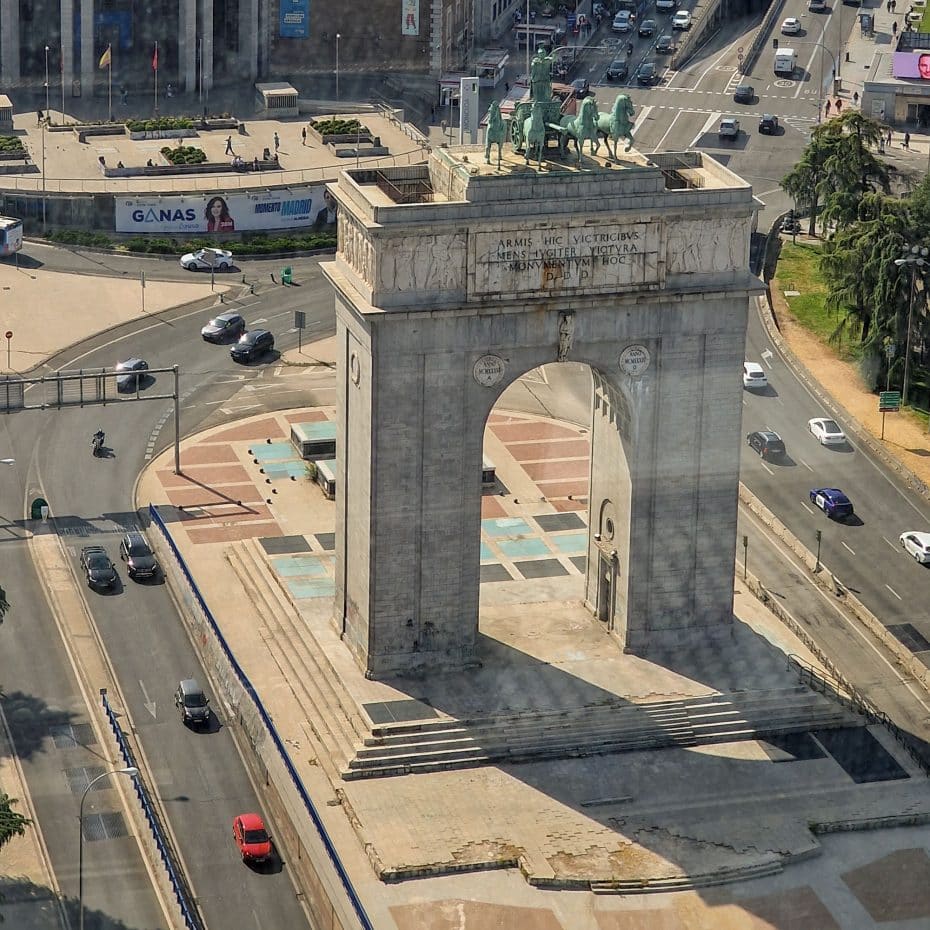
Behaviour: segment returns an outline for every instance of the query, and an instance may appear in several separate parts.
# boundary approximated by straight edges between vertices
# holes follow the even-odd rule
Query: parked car
[[[571,86],[573,90],[573,96],[578,99],[582,99],[586,97],[591,93],[589,79],[581,77],[576,79],[571,82]]]
[[[776,432],[768,430],[754,431],[746,436],[747,442],[750,447],[759,454],[762,459],[778,459],[786,456],[786,448],[784,442]]]
[[[638,28],[638,35],[641,37],[651,37],[654,33],[656,29],[656,21],[653,19],[643,19]]]
[[[616,14],[612,22],[612,31],[619,33],[626,33],[630,31],[632,26],[631,15],[629,11],[623,10]]]
[[[734,92],[734,101],[740,103],[746,103],[751,104],[755,99],[755,91],[753,85],[744,83],[737,86]]]
[[[228,250],[207,247],[181,256],[180,263],[184,269],[193,271],[202,270],[210,270],[211,266],[217,270],[227,270],[233,265],[233,254]]]
[[[182,723],[193,725],[197,724],[204,725],[209,722],[210,716],[209,700],[205,695],[203,690],[195,678],[180,680],[175,693],[175,704],[178,709]]]
[[[809,430],[822,445],[842,445],[846,443],[846,435],[835,421],[829,418],[814,418],[809,421],[808,426]]]
[[[852,501],[838,488],[820,488],[810,490],[809,496],[812,503],[819,508],[830,518],[839,520],[847,518],[853,515],[854,511]]]
[[[789,17],[784,20],[781,25],[781,33],[785,35],[797,35],[801,33],[802,26],[800,20],[795,17]]]
[[[930,533],[914,531],[908,531],[900,535],[899,539],[902,547],[918,561],[922,564],[926,564],[930,563]]]
[[[637,70],[636,75],[637,83],[648,86],[657,83],[658,79],[658,74],[655,62],[651,61],[643,61]]]
[[[779,124],[778,117],[772,114],[763,114],[760,119],[758,129],[760,134],[774,135],[778,133],[779,129]]]
[[[149,366],[147,362],[140,358],[131,358],[116,364],[115,370],[119,373],[116,378],[116,386],[118,391],[134,391],[140,386],[140,382],[145,378],[144,372],[148,370]]]
[[[235,362],[249,362],[255,360],[274,348],[274,337],[269,331],[258,329],[245,333],[230,349],[230,355]]]
[[[742,378],[744,387],[749,388],[758,389],[767,387],[767,376],[763,367],[757,363],[744,361]]]
[[[88,585],[92,588],[112,588],[118,582],[118,573],[103,547],[93,545],[83,547],[81,551],[80,560]]]
[[[271,843],[262,818],[258,813],[245,813],[237,816],[233,821],[233,836],[243,861],[260,862],[268,861],[271,854]]]
[[[212,318],[201,330],[201,335],[204,340],[210,342],[221,342],[231,338],[238,338],[246,331],[246,322],[240,314],[234,313],[225,313]]]
[[[629,74],[629,65],[626,59],[617,58],[612,61],[606,72],[606,76],[608,80],[622,80],[628,78]]]
[[[690,28],[692,21],[692,16],[690,12],[686,10],[678,10],[674,15],[672,19],[672,29],[682,30],[686,30]]]
[[[718,137],[721,139],[735,139],[739,136],[740,130],[740,125],[739,120],[731,117],[725,117],[720,122],[718,130]]]
[[[158,563],[144,536],[139,531],[131,531],[122,537],[119,547],[120,559],[126,563],[127,571],[130,578],[154,578],[158,572]]]
[[[655,51],[660,54],[670,54],[674,48],[674,42],[671,35],[666,34],[659,37],[655,45]]]

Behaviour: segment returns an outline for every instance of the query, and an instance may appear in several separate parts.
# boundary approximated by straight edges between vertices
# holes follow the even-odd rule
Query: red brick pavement
[[[507,513],[497,498],[489,495],[483,495],[481,499],[481,518],[484,519],[501,517],[507,515]]]
[[[276,522],[256,522],[249,524],[241,524],[187,529],[190,540],[195,544],[225,542],[229,542],[249,538],[259,538],[286,535]]]
[[[239,461],[231,445],[213,446],[203,444],[184,449],[180,456],[182,469],[188,465],[235,462]]]
[[[300,423],[319,422],[329,419],[326,412],[318,409],[299,414],[288,414],[284,416],[288,423]]]
[[[286,434],[275,418],[266,418],[261,420],[242,424],[224,431],[213,434],[202,441],[206,443],[245,441],[250,440],[263,440],[267,438],[276,439],[286,438]]]
[[[587,481],[589,474],[589,460],[585,458],[542,461],[527,463],[523,463],[523,468],[526,474],[538,484],[551,479],[583,478]]]
[[[553,423],[534,421],[524,421],[491,426],[494,432],[504,443],[525,440],[534,440],[568,438],[578,438],[577,430]]]
[[[249,476],[246,470],[240,465],[224,465],[194,466],[188,465],[183,475],[175,475],[171,470],[159,470],[158,476],[162,486],[166,488],[179,487],[191,487],[191,479],[213,486],[249,481]]]
[[[221,504],[251,503],[265,501],[264,495],[250,482],[249,484],[228,485],[216,490],[209,487],[193,487],[166,489],[169,501],[176,506],[193,507],[209,507]]]
[[[582,457],[586,459],[590,454],[590,445],[588,440],[576,439],[567,439],[555,440],[539,443],[534,442],[516,443],[507,443],[506,447],[511,456],[518,462],[542,461],[557,458]]]

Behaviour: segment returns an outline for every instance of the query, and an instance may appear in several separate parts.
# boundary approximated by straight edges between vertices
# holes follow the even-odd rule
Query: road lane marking
[[[801,504],[811,515],[815,515],[815,511],[802,501]]]
[[[885,586],[898,600],[902,600],[901,596],[897,594],[897,592],[888,585],[886,583]]]
[[[841,541],[841,545],[845,548],[853,555],[855,556],[855,551],[843,541]]]
[[[719,110],[718,112],[711,113],[700,132],[695,137],[690,144],[688,148],[693,148],[697,146],[698,140],[721,118],[722,114]]]
[[[799,462],[805,467],[812,472],[813,472],[813,470],[804,460],[798,459]]]
[[[763,462],[760,461],[760,463],[765,470],[771,475],[774,476],[774,472]]]
[[[653,152],[658,152],[667,137],[672,131],[678,118],[681,114],[680,111],[675,114],[670,122],[667,130],[653,148]]]
[[[765,348],[760,354],[761,359],[767,364],[769,368],[773,368],[771,361],[773,357],[773,351],[769,348]]]
[[[255,326],[268,322],[267,318],[259,318],[249,322],[249,326]]]
[[[894,544],[889,540],[886,537],[882,536],[882,539],[890,546],[896,551],[898,550],[899,546]]]

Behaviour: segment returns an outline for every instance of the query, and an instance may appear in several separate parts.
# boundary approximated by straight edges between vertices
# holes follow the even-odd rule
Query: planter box
[[[24,147],[18,151],[0,151],[0,161],[23,160],[27,159],[28,155]]]
[[[332,133],[322,134],[311,125],[307,128],[310,135],[325,145],[344,144],[354,144],[364,142],[372,143],[373,139],[370,131],[365,130],[358,133],[330,134]]]
[[[362,158],[378,156],[388,156],[390,153],[388,148],[384,146],[370,146],[366,147],[359,147],[357,151],[359,156],[356,156],[356,148],[350,148],[334,149],[334,154],[340,158]]]
[[[133,140],[144,140],[173,139],[195,137],[199,136],[196,128],[178,129],[146,131],[128,131],[129,137]]]
[[[234,118],[208,118],[205,122],[199,121],[199,127],[208,130],[239,130],[240,125],[238,120]]]
[[[74,129],[80,143],[84,143],[88,137],[95,136],[102,136],[125,135],[125,127],[121,125],[101,125],[99,126],[88,126]]]

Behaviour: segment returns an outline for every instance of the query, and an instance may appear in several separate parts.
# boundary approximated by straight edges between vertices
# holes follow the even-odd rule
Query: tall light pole
[[[335,72],[336,94],[336,100],[340,100],[339,85],[339,41],[341,37],[340,33],[337,32],[335,36]]]
[[[50,48],[47,44],[44,48],[45,58],[45,82],[46,104],[45,112],[47,121],[49,119],[50,97],[49,63],[49,54]]]
[[[42,167],[42,213],[43,235],[46,233],[46,210],[47,196],[46,173],[46,128],[48,124],[47,117],[43,124],[41,137],[42,141],[41,151]]]
[[[83,883],[83,809],[86,796],[94,784],[104,778],[116,774],[124,775],[135,778],[138,774],[138,768],[130,766],[104,772],[90,781],[84,790],[81,799],[79,809],[79,892],[78,896],[79,910],[79,930],[84,930]]]
[[[893,261],[899,268],[909,264],[911,271],[911,277],[905,348],[905,366],[902,393],[902,406],[906,406],[908,401],[910,359],[911,351],[911,341],[912,319],[916,286],[916,272],[918,267],[923,267],[928,264],[927,257],[930,252],[926,247],[911,246],[905,257]]]

